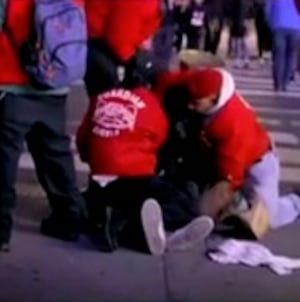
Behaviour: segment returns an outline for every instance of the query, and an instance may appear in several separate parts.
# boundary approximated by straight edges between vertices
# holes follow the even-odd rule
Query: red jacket
[[[81,4],[85,3],[88,27],[90,37],[100,37],[105,39],[113,51],[121,60],[126,61],[134,54],[141,43],[154,33],[159,26],[160,20],[160,7],[159,0],[149,0],[145,1],[137,0],[73,0]],[[0,85],[25,85],[29,84],[29,80],[23,69],[18,56],[17,51],[4,31],[3,30],[0,34]],[[20,47],[28,38],[32,20],[33,4],[34,0],[8,0],[7,18],[6,22],[11,34],[14,38],[14,44]]]
[[[148,90],[143,88],[139,88],[131,91],[122,89],[115,89],[103,94],[92,100],[90,108],[83,121],[79,129],[77,137],[77,145],[82,158],[90,165],[92,175],[112,175],[126,177],[143,176],[154,175],[156,167],[158,151],[165,141],[168,130],[168,122],[164,112],[161,107],[158,98]]]
[[[231,183],[233,190],[237,189],[243,184],[247,170],[265,154],[270,148],[271,143],[267,132],[259,122],[254,111],[235,90],[235,84],[233,78],[228,72],[221,70],[223,78],[219,102],[206,117],[204,123],[199,132],[199,136],[200,150],[204,151],[204,156],[209,155],[209,158],[205,158],[205,163],[210,160],[214,161],[208,166],[216,168],[214,177],[214,181],[223,180],[227,180]],[[160,78],[159,85],[155,88],[162,99],[166,91],[174,86],[181,85],[186,85],[193,74],[198,71],[188,70],[166,73]]]
[[[87,25],[89,37],[93,38],[97,38],[102,37],[104,33],[106,20],[108,19],[109,11],[110,11],[114,0],[85,0],[85,8],[87,19]]]
[[[270,139],[266,131],[258,121],[255,113],[251,107],[235,92],[226,102],[223,107],[218,110],[210,119],[202,129],[199,135],[201,147],[210,148],[214,155],[216,169],[217,171],[216,180],[228,180],[231,184],[234,190],[239,188],[244,182],[246,173],[251,166],[262,158],[262,157],[270,148],[271,144]]]
[[[144,1],[138,0],[86,0],[86,10],[89,35],[93,38],[101,38],[105,40],[108,45],[118,58],[125,62],[133,56],[143,41],[147,39],[155,33],[159,27],[161,19],[160,6],[160,0],[148,0]]]
[[[173,87],[185,83],[186,79],[192,71],[190,70],[181,70],[179,71],[167,71],[162,73],[158,76],[158,80],[156,81],[156,85],[154,88],[157,95],[162,99],[163,99],[168,90]]]
[[[0,32],[0,85],[24,85],[29,84],[29,80],[23,69],[17,54],[18,50],[12,45],[15,44],[19,47],[26,41],[29,35],[29,30],[31,26],[34,0],[8,0],[7,14],[6,19],[6,25],[9,29],[10,33],[14,40],[14,43],[11,42],[4,30]],[[84,0],[75,0],[73,1],[82,4]]]

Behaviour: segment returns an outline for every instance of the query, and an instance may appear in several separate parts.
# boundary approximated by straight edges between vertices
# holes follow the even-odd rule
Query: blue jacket
[[[286,29],[299,30],[300,33],[300,15],[297,9],[295,4],[295,0],[267,0],[265,10],[266,14],[266,18],[271,29],[275,30],[278,29]]]

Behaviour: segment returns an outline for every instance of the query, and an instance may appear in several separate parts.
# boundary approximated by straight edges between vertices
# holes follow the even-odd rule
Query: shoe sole
[[[179,252],[186,251],[191,249],[199,244],[210,235],[214,228],[214,221],[210,217],[206,216],[202,216],[197,218],[183,228],[176,231],[168,238],[167,249],[168,251]]]
[[[153,199],[149,199],[144,202],[142,207],[141,214],[141,218],[144,232],[148,247],[152,255],[160,256],[165,253],[166,247],[166,237],[164,229],[163,221],[163,217],[161,208],[157,201]]]

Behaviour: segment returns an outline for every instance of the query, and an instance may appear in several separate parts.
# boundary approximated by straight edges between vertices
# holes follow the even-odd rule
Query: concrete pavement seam
[[[163,276],[164,282],[165,291],[166,301],[175,301],[177,300],[173,297],[171,288],[170,284],[167,261],[167,254],[164,254],[162,257]]]

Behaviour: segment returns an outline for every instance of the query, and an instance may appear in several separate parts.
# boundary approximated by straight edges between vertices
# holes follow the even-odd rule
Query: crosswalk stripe
[[[271,77],[271,70],[252,69],[238,70],[233,68],[229,68],[229,70],[233,75],[235,79],[238,90],[244,95],[250,97],[284,97],[293,99],[298,98],[300,99],[300,85],[299,81],[293,82],[289,85],[287,91],[278,93],[274,91],[273,86],[273,81]]]
[[[292,165],[296,165],[300,166],[300,150],[298,149],[293,149],[286,147],[277,147],[277,151],[279,155],[281,162],[283,165],[287,164]]]
[[[294,99],[300,99],[300,92],[292,92],[288,91],[280,93],[280,94],[276,92],[258,89],[252,88],[254,89],[249,89],[239,88],[239,92],[243,95],[253,97],[282,97]]]
[[[290,121],[290,125],[293,127],[300,127],[300,121]]]
[[[300,114],[300,109],[293,109],[277,108],[262,106],[255,106],[255,108],[256,112],[261,113],[266,113],[273,114],[284,115],[299,116]]]
[[[246,70],[242,71],[240,70],[238,71],[234,69],[227,69],[237,78],[243,77],[256,78],[260,78],[271,79],[271,74],[268,70],[268,72],[266,72],[259,70]]]
[[[300,174],[300,170],[299,168],[289,167],[284,167],[284,165],[281,169],[281,173],[280,180],[286,182],[295,184],[299,184]]]
[[[299,140],[297,136],[293,134],[285,132],[275,131],[269,131],[270,136],[271,136],[275,143],[287,144],[288,145],[295,146],[299,144]]]
[[[275,119],[263,118],[259,118],[259,121],[265,125],[268,126],[279,126],[283,123],[278,119]]]
[[[253,89],[257,90],[257,89],[261,90],[270,91],[274,92],[273,84],[261,83],[252,83],[251,81],[245,82],[236,81],[236,86],[241,89]],[[300,86],[297,86],[296,84],[292,84],[288,86],[287,92],[298,93],[298,94],[300,98]]]
[[[235,76],[235,81],[238,83],[246,83],[265,84],[272,85],[273,81],[269,78],[257,76],[258,77],[241,76]]]

